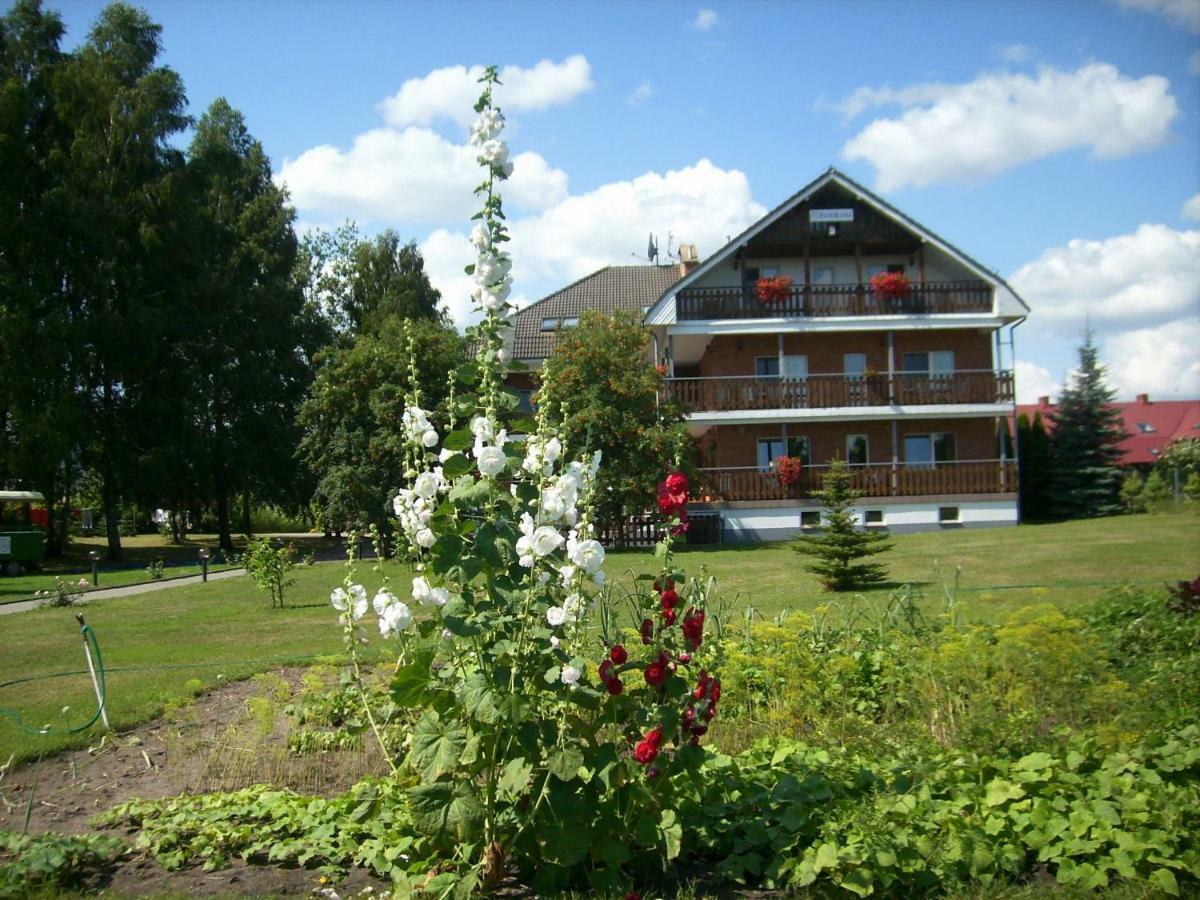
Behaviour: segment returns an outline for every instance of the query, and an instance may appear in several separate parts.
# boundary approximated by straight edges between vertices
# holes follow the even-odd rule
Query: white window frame
[[[780,437],[772,438],[758,438],[756,444],[757,451],[756,462],[759,471],[764,472],[772,471],[772,462],[787,453],[786,441]],[[780,452],[773,454],[772,449],[773,445],[779,447]],[[767,451],[764,458],[764,445]]]
[[[863,377],[868,369],[867,358],[867,353],[843,353],[843,373],[848,377]],[[852,358],[861,358],[862,362],[862,368],[856,371],[852,371],[850,365]]]
[[[904,454],[904,464],[909,467],[934,468],[940,463],[944,464],[956,462],[958,458],[957,438],[954,432],[929,432],[921,433],[905,434],[903,438]],[[914,439],[924,439],[928,442],[929,460],[913,461],[909,459],[909,441]],[[938,438],[942,438],[950,436],[954,444],[954,458],[950,460],[937,460],[936,451]]]

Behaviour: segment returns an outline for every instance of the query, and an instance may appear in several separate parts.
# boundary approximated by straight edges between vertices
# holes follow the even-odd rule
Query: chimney
[[[1047,394],[1047,396],[1040,396],[1038,399],[1038,407],[1046,407],[1050,406],[1050,398]]]
[[[1145,393],[1136,395],[1136,400],[1137,404],[1142,405],[1150,405],[1148,394]]]
[[[699,259],[697,249],[695,244],[681,244],[679,250],[680,258],[679,269],[681,277],[685,276],[698,267],[699,263]]]

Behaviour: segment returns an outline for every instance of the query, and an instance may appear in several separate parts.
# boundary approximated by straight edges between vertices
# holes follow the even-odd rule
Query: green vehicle
[[[17,576],[23,569],[36,569],[43,559],[45,551],[45,535],[44,526],[47,514],[44,497],[41,493],[26,491],[0,491],[0,574]]]

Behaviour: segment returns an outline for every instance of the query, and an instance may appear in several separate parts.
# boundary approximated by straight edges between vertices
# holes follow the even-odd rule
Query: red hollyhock
[[[667,476],[664,483],[668,492],[674,495],[678,495],[682,494],[686,496],[689,487],[687,478],[683,473],[676,472]]]
[[[707,672],[702,670],[699,674],[697,685],[693,691],[692,696],[695,700],[702,700],[708,692],[712,679],[708,676]]]
[[[603,682],[609,681],[612,677],[612,670],[613,664],[609,659],[605,659],[599,664],[598,671],[599,678]]]
[[[609,694],[615,696],[620,694],[623,690],[623,682],[618,678],[613,678],[604,682],[605,687]]]
[[[664,627],[670,627],[674,625],[678,614],[672,609],[664,609],[662,615]]]
[[[659,751],[657,746],[645,740],[643,740],[636,745],[634,752],[634,757],[637,762],[643,765],[649,765],[657,756]]]
[[[689,610],[682,623],[682,633],[694,651],[699,647],[703,638],[703,629],[705,618],[704,612],[693,608]]]
[[[679,598],[677,592],[673,589],[669,589],[661,593],[660,599],[663,610],[672,609],[678,605]]]
[[[618,644],[613,646],[610,651],[610,658],[613,663],[617,665],[623,665],[628,660],[628,655],[623,645]]]
[[[661,687],[665,682],[668,675],[668,670],[667,666],[668,662],[666,655],[660,652],[658,659],[654,662],[648,665],[645,671],[644,676],[647,683],[653,687]]]
[[[652,642],[654,626],[652,620],[648,618],[643,620],[640,630],[643,644],[648,645]]]

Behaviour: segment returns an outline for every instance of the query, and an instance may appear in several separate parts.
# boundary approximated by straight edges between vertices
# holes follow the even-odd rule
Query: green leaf
[[[509,761],[503,768],[497,786],[498,790],[502,795],[512,798],[517,798],[528,792],[530,785],[530,776],[533,770],[533,766],[522,757],[518,757]]]
[[[1020,785],[997,778],[988,783],[986,790],[986,803],[990,806],[998,806],[1010,800],[1016,800],[1025,796],[1025,791]]]
[[[846,874],[839,883],[842,887],[858,896],[868,896],[874,892],[874,876],[869,869],[859,867]]]
[[[443,475],[448,481],[467,473],[470,469],[470,462],[464,455],[459,454],[449,457],[443,464]]]
[[[819,872],[825,869],[837,868],[838,860],[837,845],[832,843],[827,842],[821,844],[817,849],[812,865],[814,871]]]
[[[458,429],[447,435],[443,442],[443,446],[445,449],[461,451],[473,445],[474,441],[474,436],[469,429]]]
[[[682,828],[673,809],[663,809],[659,824],[659,830],[665,846],[667,860],[673,860],[679,856],[682,842]]]
[[[497,531],[491,524],[484,524],[477,530],[475,538],[475,550],[483,558],[486,563],[494,568],[498,569],[504,567],[504,559],[501,553]]]
[[[583,763],[583,755],[577,748],[568,747],[560,749],[550,756],[547,765],[549,772],[562,781],[569,782],[577,777],[579,769]]]
[[[454,772],[466,744],[466,730],[448,721],[443,721],[435,711],[429,709],[418,722],[413,732],[409,760],[424,779],[430,782],[443,774]]]
[[[430,669],[433,658],[432,651],[421,651],[414,661],[399,668],[392,679],[390,687],[390,696],[394,704],[401,708],[421,708],[427,705],[430,694],[429,686],[431,682]]]
[[[503,719],[503,699],[489,686],[485,677],[477,672],[467,678],[463,685],[462,700],[468,715],[486,724],[493,724]]]
[[[421,785],[408,789],[407,795],[414,824],[423,831],[435,833],[452,833],[462,840],[477,832],[479,824],[483,816],[483,808],[474,789],[468,781],[459,780],[452,783],[445,781]]]

